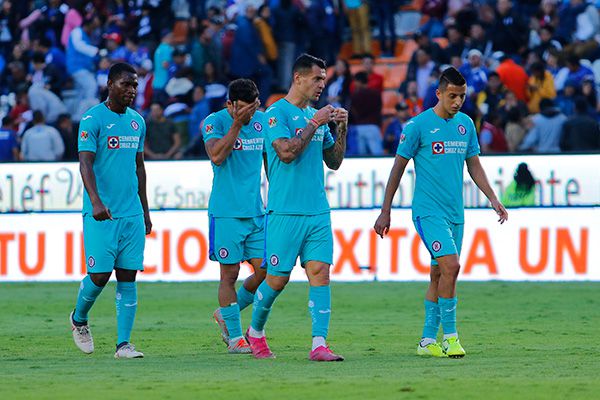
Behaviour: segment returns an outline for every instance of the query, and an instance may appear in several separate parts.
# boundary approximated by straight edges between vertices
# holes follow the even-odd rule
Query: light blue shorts
[[[87,269],[87,273],[105,273],[112,272],[114,268],[143,271],[143,262],[145,243],[145,227],[144,218],[142,214],[136,216],[117,218],[111,220],[97,221],[91,216],[83,216],[83,223],[84,245]]]
[[[418,233],[430,254],[432,259],[431,265],[437,265],[436,258],[448,255],[455,254],[460,255],[462,245],[464,224],[459,224],[453,223],[442,217],[434,216],[428,216],[424,217],[416,217],[413,221]]]
[[[264,252],[264,216],[245,218],[234,218],[209,216],[209,256],[211,260],[216,261],[222,264],[235,264],[252,259],[262,259]]]
[[[310,216],[269,214],[265,218],[265,261],[267,265],[267,272],[272,275],[283,276],[289,276],[299,256],[303,268],[308,261],[317,261],[329,264],[333,263],[333,239],[332,235],[330,213],[324,213]]]

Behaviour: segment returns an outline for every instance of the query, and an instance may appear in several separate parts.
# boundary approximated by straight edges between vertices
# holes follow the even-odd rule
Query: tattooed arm
[[[344,157],[346,149],[346,144],[348,120],[348,112],[342,108],[335,109],[335,115],[334,120],[337,124],[336,134],[337,134],[336,140],[333,146],[323,151],[323,158],[326,164],[330,169],[335,170],[339,169]]]

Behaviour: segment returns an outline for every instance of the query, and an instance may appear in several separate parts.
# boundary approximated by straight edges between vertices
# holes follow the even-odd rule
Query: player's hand
[[[499,222],[502,224],[506,221],[508,220],[508,213],[505,207],[497,199],[492,201],[491,202],[492,208],[494,209],[499,217],[498,223]]]
[[[329,123],[332,119],[334,115],[334,111],[335,109],[334,107],[330,105],[326,105],[320,109],[313,115],[312,119],[313,119],[317,122],[319,126]]]
[[[104,204],[100,203],[101,204],[94,205],[93,208],[92,214],[94,219],[98,221],[102,221],[110,219],[111,220],[113,219],[110,211]]]
[[[144,213],[145,232],[146,235],[150,234],[152,230],[152,224],[149,213]]]
[[[375,231],[382,239],[389,231],[391,220],[390,213],[388,212],[381,212],[375,223],[374,228]]]
[[[233,104],[233,114],[234,122],[244,125],[248,123],[260,105],[260,102],[257,98],[254,102],[241,106],[236,100]]]
[[[337,125],[342,124],[347,125],[348,121],[348,111],[343,108],[336,108],[334,111],[334,116],[333,120]]]

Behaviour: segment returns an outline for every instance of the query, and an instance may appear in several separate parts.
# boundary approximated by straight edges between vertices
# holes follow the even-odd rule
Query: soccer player
[[[69,318],[75,343],[80,350],[88,354],[94,351],[93,339],[88,323],[88,313],[115,270],[117,282],[116,288],[117,340],[115,358],[141,358],[144,354],[136,350],[130,339],[137,307],[136,273],[143,270],[143,256],[145,244],[145,235],[150,233],[152,227],[146,193],[146,176],[143,154],[144,141],[146,130],[143,118],[135,111],[129,107],[136,98],[138,81],[135,69],[126,63],[117,63],[110,68],[108,78],[108,99],[88,110],[81,119],[78,138],[80,169],[85,189],[83,203],[83,228],[85,253],[88,274],[81,283],[75,308]]]
[[[400,137],[394,164],[387,184],[381,212],[374,226],[376,233],[382,237],[389,231],[391,203],[409,159],[414,158],[416,183],[412,209],[413,221],[417,231],[432,257],[430,279],[430,284],[425,297],[425,322],[422,338],[417,348],[417,355],[460,358],[466,354],[459,341],[456,326],[456,310],[457,306],[456,283],[460,267],[459,258],[462,242],[464,221],[463,188],[463,167],[465,160],[469,174],[478,187],[487,197],[502,223],[508,219],[508,213],[491,188],[478,156],[480,150],[473,121],[466,115],[459,111],[464,102],[467,88],[465,78],[452,66],[442,73],[437,91],[438,103],[409,121]],[[440,322],[444,333],[442,347],[436,341]]]
[[[345,152],[348,114],[346,110],[328,105],[317,111],[309,105],[311,101],[317,101],[323,90],[326,74],[324,61],[304,53],[295,61],[292,72],[292,84],[287,96],[272,105],[266,112],[269,126],[265,141],[268,169],[269,187],[265,225],[265,261],[267,265],[267,276],[257,290],[253,306],[252,321],[246,335],[255,358],[269,358],[274,357],[266,342],[264,327],[272,305],[289,280],[291,272],[299,255],[309,281],[309,311],[312,317],[312,331],[313,343],[309,358],[314,361],[342,361],[343,357],[333,353],[326,344],[331,312],[331,295],[329,283],[329,273],[333,252],[333,244],[329,206],[324,188],[323,160],[329,168],[336,170],[340,167]],[[327,123],[334,121],[337,125],[337,137],[335,143]]]
[[[248,79],[236,79],[229,84],[226,108],[210,115],[204,120],[203,131],[206,151],[212,162],[214,176],[208,211],[209,215],[209,255],[211,260],[220,262],[220,283],[218,293],[219,308],[213,314],[215,320],[221,329],[222,338],[227,345],[229,353],[251,353],[251,349],[243,335],[240,316],[240,312],[253,302],[256,289],[264,279],[266,272],[261,266],[264,252],[264,208],[260,192],[264,137],[266,126],[264,114],[256,109],[259,107],[258,90],[254,82]],[[256,272],[247,278],[236,294],[235,283],[239,274],[240,262],[248,260]]]

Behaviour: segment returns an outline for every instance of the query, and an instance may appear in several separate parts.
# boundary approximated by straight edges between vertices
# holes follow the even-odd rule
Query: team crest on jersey
[[[83,141],[87,141],[87,140],[89,136],[87,131],[81,131],[80,136],[80,140]]]
[[[465,125],[464,127],[461,123],[461,125],[458,125],[458,131],[460,135],[464,135],[466,134],[466,130]]]
[[[234,144],[233,149],[234,150],[241,150],[243,146],[242,140],[239,138],[237,138]]]
[[[400,136],[399,140],[399,144],[402,144],[406,141],[406,137],[404,133],[403,132]]]
[[[270,264],[273,266],[277,266],[279,264],[279,260],[278,256],[274,254],[270,258]]]
[[[228,250],[224,247],[219,249],[219,256],[222,258],[227,258],[229,254]]]
[[[211,124],[209,124],[205,126],[205,132],[208,134],[212,132],[213,130],[213,125]]]
[[[274,117],[270,117],[268,121],[269,127],[274,127],[277,123],[277,119]]]
[[[435,252],[439,252],[441,250],[442,246],[440,242],[436,240],[432,244],[432,248]]]
[[[139,124],[134,120],[132,120],[130,124],[132,128],[136,131],[139,129]]]
[[[263,128],[261,124],[258,122],[254,122],[253,126],[255,130],[255,131],[260,132],[261,132]]]
[[[437,142],[432,142],[432,153],[435,154],[443,154],[445,153],[445,149],[444,142],[440,141],[435,141]]]
[[[296,128],[295,133],[296,136],[300,136],[302,134],[303,130],[303,128]]]
[[[93,268],[95,265],[95,260],[93,256],[89,256],[87,262],[89,268]]]
[[[120,144],[119,137],[117,136],[108,136],[107,142],[108,144],[108,149],[118,149],[120,148]]]

